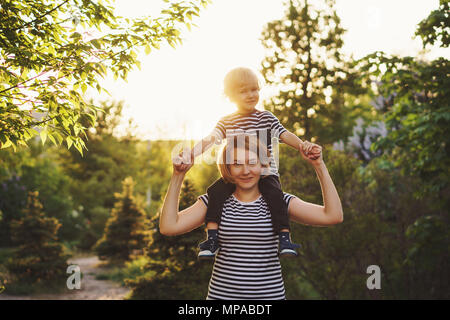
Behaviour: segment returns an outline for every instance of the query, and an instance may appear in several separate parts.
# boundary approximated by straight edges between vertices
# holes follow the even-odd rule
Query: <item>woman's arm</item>
[[[207,208],[201,200],[199,200],[190,207],[178,212],[179,204],[179,198],[181,187],[185,174],[192,165],[183,163],[179,164],[174,164],[174,171],[165,197],[160,219],[159,226],[161,234],[172,236],[186,233],[200,226],[204,223]]]
[[[322,156],[321,147],[316,145],[320,151],[320,157],[315,160],[311,160],[304,155],[304,151],[313,148],[313,144],[308,142],[301,144],[301,156],[313,165],[319,180],[321,186],[324,206],[322,206],[303,201],[296,197],[291,200],[288,209],[291,220],[304,224],[322,226],[337,224],[343,222],[343,212],[341,202],[335,186],[323,161]]]
[[[300,145],[304,143],[303,141],[294,134],[287,130],[280,135],[280,139],[285,143],[295,149],[301,152]],[[316,148],[312,148],[310,152],[311,152],[311,158],[318,157],[319,155],[319,150]]]

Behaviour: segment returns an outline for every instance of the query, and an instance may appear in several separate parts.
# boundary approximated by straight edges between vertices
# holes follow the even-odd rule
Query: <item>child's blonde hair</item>
[[[261,89],[262,81],[257,75],[254,71],[249,68],[243,67],[238,67],[229,71],[226,75],[224,79],[224,93],[231,101],[234,94],[239,87],[245,84],[253,82],[257,86],[259,91]]]
[[[217,165],[222,177],[226,183],[236,183],[232,177],[229,167],[230,163],[227,163],[227,159],[237,159],[237,150],[240,146],[237,142],[235,138],[231,144],[228,140],[222,149],[221,153],[220,158]],[[244,138],[244,142],[243,146],[246,152],[251,151],[255,152],[257,155],[260,163],[263,168],[270,168],[270,154],[268,150],[262,142],[258,138],[254,139],[250,139],[248,135]],[[267,176],[265,175],[261,175],[261,179]]]

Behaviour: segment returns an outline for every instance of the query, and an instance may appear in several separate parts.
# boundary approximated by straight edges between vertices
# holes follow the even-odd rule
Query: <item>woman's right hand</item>
[[[194,163],[193,154],[190,150],[184,150],[184,151],[174,158],[172,159],[173,163],[173,170],[174,168],[173,174],[178,175],[186,174],[187,171],[192,167]]]

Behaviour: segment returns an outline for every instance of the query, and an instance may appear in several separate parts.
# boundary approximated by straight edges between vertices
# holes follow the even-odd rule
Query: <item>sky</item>
[[[124,101],[123,121],[120,131],[126,126],[131,117],[137,128],[135,132],[139,139],[191,139],[198,140],[208,135],[221,117],[235,111],[235,107],[223,97],[222,81],[227,71],[237,66],[246,66],[258,71],[265,53],[260,40],[263,27],[266,23],[283,17],[283,0],[214,0],[193,20],[197,26],[182,34],[183,43],[174,49],[168,45],[162,46],[160,50],[154,50],[148,55],[140,54],[141,70],[136,68],[129,73],[127,83],[120,79],[115,80],[111,77],[104,80],[103,85],[110,93],[112,97],[91,93],[95,100],[111,99]],[[342,25],[347,31],[344,37],[344,52],[358,59],[378,49],[390,54],[409,55],[416,55],[422,50],[420,38],[413,39],[417,23],[428,16],[431,11],[438,8],[439,0],[336,0],[336,9]],[[117,15],[131,18],[146,15],[157,16],[163,0],[116,0],[115,11]],[[449,54],[438,48],[434,48],[425,56],[430,59]],[[261,101],[270,94],[263,87],[258,108],[262,109]]]

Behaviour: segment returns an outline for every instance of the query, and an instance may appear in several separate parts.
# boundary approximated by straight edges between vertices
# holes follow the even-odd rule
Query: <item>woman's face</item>
[[[239,148],[240,149],[236,149],[236,156],[233,162],[229,166],[229,171],[236,185],[242,189],[250,189],[257,185],[261,175],[262,167],[257,154],[255,152]]]

